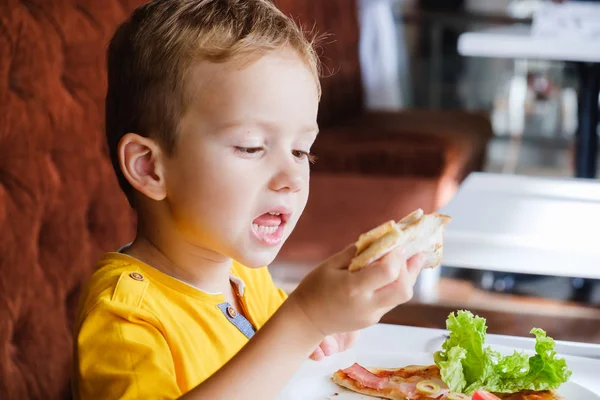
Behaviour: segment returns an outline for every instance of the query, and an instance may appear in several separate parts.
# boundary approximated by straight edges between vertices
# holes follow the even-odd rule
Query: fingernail
[[[324,358],[325,356],[322,350],[320,348],[312,355],[314,356],[313,360],[318,361]]]

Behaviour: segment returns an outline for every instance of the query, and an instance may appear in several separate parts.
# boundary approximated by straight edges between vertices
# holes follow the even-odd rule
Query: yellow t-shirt
[[[81,298],[75,333],[74,392],[77,399],[174,399],[189,391],[211,375],[235,355],[248,341],[254,331],[264,325],[286,298],[285,293],[276,288],[266,268],[251,269],[234,262],[231,270],[232,282],[236,283],[238,296],[248,320],[229,307],[223,295],[207,293],[165,274],[134,258],[120,253],[107,253],[101,260]]]

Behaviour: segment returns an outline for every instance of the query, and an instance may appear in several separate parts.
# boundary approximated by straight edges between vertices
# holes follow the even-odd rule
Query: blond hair
[[[313,72],[320,94],[319,77],[319,62],[314,47],[314,35],[310,39],[292,19],[283,14],[270,0],[154,0],[136,9],[129,18],[118,28],[110,42],[108,50],[108,89],[106,99],[106,134],[111,160],[122,189],[133,206],[133,189],[120,170],[117,150],[119,141],[127,133],[131,132],[155,139],[167,154],[173,154],[176,148],[178,125],[190,102],[186,87],[189,69],[199,61],[221,63],[233,60],[251,62],[270,52],[287,46],[295,50]]]

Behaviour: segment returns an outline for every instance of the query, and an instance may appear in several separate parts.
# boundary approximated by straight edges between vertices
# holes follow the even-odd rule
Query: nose
[[[294,160],[287,160],[278,167],[275,173],[272,177],[269,184],[270,189],[276,191],[286,191],[294,193],[298,192],[302,189],[304,182],[303,174],[301,168],[302,166],[297,164]]]

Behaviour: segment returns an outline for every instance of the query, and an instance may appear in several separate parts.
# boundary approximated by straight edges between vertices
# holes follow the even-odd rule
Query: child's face
[[[230,257],[250,267],[265,266],[272,261],[296,224],[307,202],[309,186],[309,160],[307,155],[317,135],[318,92],[314,77],[304,62],[293,51],[277,51],[269,54],[243,69],[232,63],[219,64],[203,63],[194,68],[192,80],[197,88],[191,106],[181,122],[180,136],[175,154],[165,161],[165,173],[169,206],[177,228],[188,243],[222,256]]]

